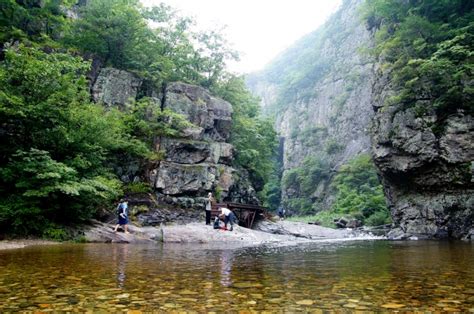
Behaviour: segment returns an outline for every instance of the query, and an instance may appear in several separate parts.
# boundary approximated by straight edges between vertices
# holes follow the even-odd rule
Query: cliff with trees
[[[239,56],[226,45],[225,39],[217,31],[194,32],[192,19],[180,16],[171,8],[164,5],[151,8],[144,7],[137,1],[96,0],[77,3],[73,1],[8,1],[2,2],[0,9],[0,88],[1,152],[0,225],[3,231],[10,233],[43,235],[59,238],[63,236],[63,226],[86,222],[91,218],[102,218],[122,195],[137,197],[136,208],[138,216],[143,210],[142,223],[157,224],[166,220],[184,219],[198,216],[208,191],[215,192],[222,199],[258,203],[257,194],[269,176],[271,166],[270,159],[276,147],[275,136],[270,122],[258,117],[258,101],[245,88],[243,79],[226,71],[226,62]]]

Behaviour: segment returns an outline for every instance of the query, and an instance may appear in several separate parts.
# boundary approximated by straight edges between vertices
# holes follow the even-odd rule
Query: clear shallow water
[[[10,311],[97,310],[114,311],[118,310],[211,311],[311,311],[317,309],[343,311],[349,310],[380,311],[395,309],[403,311],[441,311],[474,312],[474,244],[461,242],[435,242],[423,241],[401,242],[371,241],[353,241],[354,242],[318,243],[301,246],[273,248],[251,248],[232,250],[213,249],[202,246],[167,245],[151,246],[123,244],[77,244],[35,247],[0,252],[0,312]]]

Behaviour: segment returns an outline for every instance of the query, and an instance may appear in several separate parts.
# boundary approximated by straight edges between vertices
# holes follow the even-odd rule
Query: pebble
[[[348,304],[343,305],[343,307],[348,308],[353,308],[353,309],[357,308],[357,305],[355,304],[350,303]]]
[[[402,304],[392,303],[387,303],[389,304],[384,304],[380,306],[387,309],[397,309],[405,307],[406,306]]]

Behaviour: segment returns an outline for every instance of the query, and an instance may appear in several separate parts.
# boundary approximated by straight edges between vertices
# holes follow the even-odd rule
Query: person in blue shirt
[[[118,222],[114,229],[114,232],[117,232],[119,226],[122,226],[126,234],[129,234],[128,229],[128,201],[123,199],[122,199],[118,205],[117,208],[118,218]]]
[[[282,220],[285,218],[285,213],[286,211],[281,205],[278,209],[278,215],[281,221]]]

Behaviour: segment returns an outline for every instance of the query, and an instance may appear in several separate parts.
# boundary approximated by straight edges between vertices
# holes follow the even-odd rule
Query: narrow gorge
[[[266,114],[276,118],[275,127],[282,138],[282,202],[295,213],[324,211],[335,205],[335,175],[341,167],[360,155],[370,154],[377,169],[392,218],[392,230],[388,237],[395,239],[414,237],[421,238],[470,238],[474,232],[474,181],[473,177],[474,151],[474,126],[472,114],[473,104],[467,89],[463,103],[458,103],[459,109],[441,112],[432,108],[437,99],[421,89],[416,91],[420,100],[413,101],[414,106],[392,100],[399,89],[393,82],[393,73],[388,71],[383,58],[372,53],[377,45],[377,31],[384,28],[383,22],[363,18],[364,1],[350,0],[343,2],[342,7],[319,29],[307,35],[285,51],[263,70],[248,77],[247,83],[251,90],[262,99],[261,104]],[[461,84],[472,88],[472,77]],[[296,172],[300,168],[309,175]]]
[[[31,235],[68,240],[67,229],[96,219],[108,221],[114,217],[113,204],[123,197],[129,198],[134,222],[142,226],[157,226],[163,223],[186,223],[201,220],[207,193],[213,192],[218,201],[259,205],[324,226],[340,227],[383,226],[390,229],[389,239],[442,238],[471,239],[474,233],[474,142],[472,52],[474,37],[474,2],[345,0],[323,25],[294,43],[259,72],[244,75],[228,71],[228,64],[238,61],[238,54],[219,31],[195,29],[194,20],[165,5],[147,6],[137,0],[35,1],[7,1],[0,9],[0,73],[0,159],[1,189],[0,226],[6,234]]]

